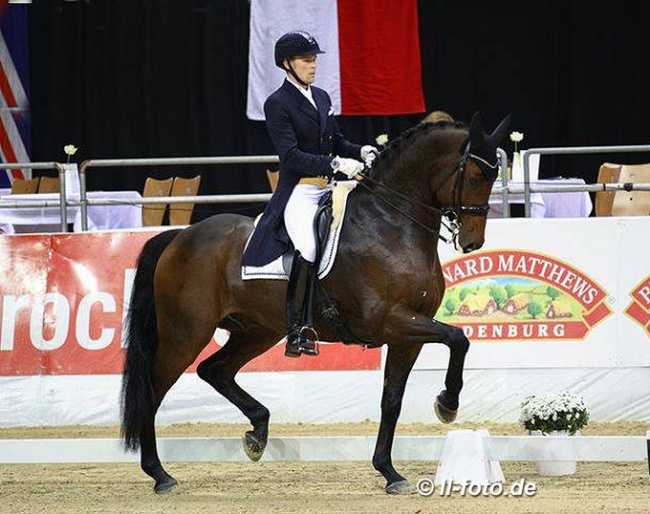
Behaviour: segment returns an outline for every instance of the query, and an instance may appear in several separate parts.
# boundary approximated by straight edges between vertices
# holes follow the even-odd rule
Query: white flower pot
[[[577,465],[577,461],[536,461],[537,472],[541,476],[564,476],[573,475],[576,473]],[[542,432],[536,430],[534,431],[530,431],[530,435],[540,436],[545,435],[551,437],[566,436],[570,436],[569,431],[553,431],[547,434],[542,434]],[[580,436],[580,431],[578,431],[573,435]]]

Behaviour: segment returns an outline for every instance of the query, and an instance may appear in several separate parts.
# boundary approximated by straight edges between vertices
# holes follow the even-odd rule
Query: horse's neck
[[[359,227],[367,234],[379,234],[383,235],[390,231],[395,245],[399,244],[404,245],[405,250],[423,247],[427,252],[436,250],[441,221],[440,215],[432,213],[420,207],[415,206],[377,186],[370,186],[381,198],[372,193],[361,186],[357,186],[349,198],[350,219],[362,220],[360,224],[353,224]],[[428,227],[430,231],[420,226],[407,215]],[[385,198],[387,202],[380,199]]]

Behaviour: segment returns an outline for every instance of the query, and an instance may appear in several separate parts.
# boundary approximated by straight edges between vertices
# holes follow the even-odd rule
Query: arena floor
[[[538,486],[535,497],[463,497],[459,495],[392,497],[383,492],[384,481],[369,462],[325,463],[321,462],[259,463],[228,463],[168,464],[168,470],[180,481],[180,486],[169,495],[157,496],[152,491],[152,482],[134,464],[88,465],[0,465],[0,513],[161,513],[267,513],[271,512],[304,513],[352,512],[405,513],[449,512],[486,513],[492,512],[565,513],[577,514],[599,512],[647,513],[650,509],[650,489],[647,463],[579,463],[576,475],[569,477],[541,477],[537,475],[534,463],[502,462],[507,490],[510,484],[523,479]],[[116,427],[58,427],[31,429],[0,429],[0,438],[20,437],[116,437]],[[376,432],[374,423],[350,425],[290,425],[273,427],[272,435],[356,435]],[[243,426],[202,424],[165,427],[160,431],[162,436],[240,436]],[[645,423],[622,423],[618,424],[593,424],[585,433],[591,435],[644,435]],[[434,478],[437,462],[400,462],[397,467],[413,484],[420,478]],[[419,425],[402,425],[398,435],[433,435],[448,430],[438,425]],[[522,434],[522,429],[516,425],[494,425],[488,427],[493,435]],[[453,428],[469,428],[475,425],[458,425]]]

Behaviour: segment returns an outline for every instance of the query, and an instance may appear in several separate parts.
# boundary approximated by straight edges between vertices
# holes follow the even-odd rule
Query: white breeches
[[[296,185],[284,210],[284,221],[289,236],[295,247],[301,254],[304,259],[313,263],[316,258],[316,245],[315,236],[313,228],[314,218],[317,212],[319,200],[333,186],[329,185],[323,189],[311,184],[299,184]]]

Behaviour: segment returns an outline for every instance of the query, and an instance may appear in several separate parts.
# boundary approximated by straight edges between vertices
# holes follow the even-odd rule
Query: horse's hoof
[[[408,495],[415,494],[417,491],[416,487],[412,486],[406,479],[401,481],[395,482],[386,486],[386,493],[394,495]]]
[[[154,492],[158,494],[163,494],[171,492],[174,488],[178,486],[178,482],[171,476],[167,475],[164,479],[157,481],[154,487]]]
[[[446,424],[454,422],[457,416],[458,411],[456,410],[449,409],[442,404],[440,400],[440,395],[438,395],[434,403],[434,411],[437,417],[441,422]]]
[[[251,461],[256,462],[260,460],[265,450],[266,446],[266,442],[262,442],[257,439],[252,431],[247,431],[242,438],[243,449],[248,457]]]

